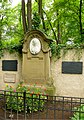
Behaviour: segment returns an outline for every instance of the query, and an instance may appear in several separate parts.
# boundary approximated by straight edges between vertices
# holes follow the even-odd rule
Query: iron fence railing
[[[20,92],[2,91],[1,89],[0,94],[0,120],[71,120],[69,119],[73,120],[73,117],[78,117],[78,120],[83,120],[84,110],[84,98],[71,97],[59,96],[52,96],[36,94],[24,92]]]

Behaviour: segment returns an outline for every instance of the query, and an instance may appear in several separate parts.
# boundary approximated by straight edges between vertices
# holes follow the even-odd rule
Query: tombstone
[[[39,85],[43,85],[43,86],[47,85],[50,79],[50,64],[51,50],[49,46],[49,45],[51,41],[51,40],[46,37],[46,35],[44,35],[41,31],[37,30],[32,30],[28,32],[25,36],[23,46],[23,56],[22,71],[22,75],[24,82],[27,85],[31,85],[32,83],[32,85],[36,83]]]

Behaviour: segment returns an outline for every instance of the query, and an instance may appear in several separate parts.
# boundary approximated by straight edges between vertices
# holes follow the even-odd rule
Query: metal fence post
[[[6,120],[6,91],[4,91],[4,97],[5,109],[5,117],[4,115],[5,119]]]
[[[26,120],[26,91],[23,92],[24,106],[24,120]]]

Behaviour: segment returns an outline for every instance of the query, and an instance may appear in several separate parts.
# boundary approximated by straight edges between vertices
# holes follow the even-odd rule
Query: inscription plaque
[[[2,70],[5,71],[17,71],[17,60],[3,60],[2,63]]]
[[[83,62],[67,62],[63,61],[62,64],[62,73],[65,74],[82,74],[82,73],[83,69],[82,71],[83,67]]]

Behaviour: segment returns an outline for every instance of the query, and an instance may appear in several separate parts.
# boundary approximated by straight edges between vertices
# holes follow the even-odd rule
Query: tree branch
[[[51,29],[52,30],[57,44],[58,44],[58,42],[56,34],[50,21],[50,20],[47,15],[45,11],[43,11],[45,14],[50,25]]]

